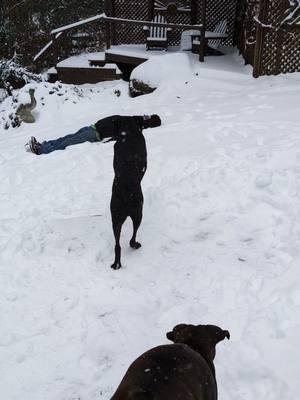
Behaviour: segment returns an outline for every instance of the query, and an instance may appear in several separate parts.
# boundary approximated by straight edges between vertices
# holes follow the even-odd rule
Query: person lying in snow
[[[116,141],[114,148],[114,159],[113,163],[115,175],[113,183],[110,208],[111,208],[112,223],[115,239],[115,262],[110,266],[114,269],[121,269],[121,253],[120,240],[121,228],[127,217],[131,217],[133,224],[133,234],[130,242],[130,246],[135,249],[141,248],[141,244],[136,241],[136,234],[142,220],[143,202],[143,195],[141,187],[141,182],[147,167],[147,155],[145,139],[142,132],[145,128],[154,128],[161,125],[161,120],[159,116],[154,114],[150,116],[121,116],[117,115],[105,118],[100,120],[94,125],[80,129],[77,133],[68,135],[54,140],[46,141],[40,143],[32,136],[27,146],[29,151],[38,155],[50,153],[57,150],[62,150],[69,146],[85,142],[98,142],[106,139],[109,141]]]
[[[66,147],[87,142],[99,142],[109,139],[108,141],[120,139],[120,135],[122,135],[122,131],[123,125],[128,125],[128,121],[131,121],[133,130],[126,133],[132,136],[136,135],[140,130],[161,125],[161,121],[158,115],[153,115],[135,116],[131,117],[115,115],[116,116],[107,117],[98,121],[95,124],[82,128],[74,134],[70,134],[56,139],[39,143],[33,136],[26,145],[25,144],[27,151],[31,152],[37,155],[46,154],[59,150],[64,150]]]

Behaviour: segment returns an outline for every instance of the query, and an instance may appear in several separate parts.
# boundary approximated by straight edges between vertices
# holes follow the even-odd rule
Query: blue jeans
[[[98,142],[99,140],[96,135],[96,130],[90,126],[81,128],[78,132],[64,136],[54,140],[47,141],[41,142],[40,154],[47,154],[57,150],[64,150],[66,147],[86,142]]]

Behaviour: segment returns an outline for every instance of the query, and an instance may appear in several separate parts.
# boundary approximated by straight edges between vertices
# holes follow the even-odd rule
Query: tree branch
[[[24,3],[28,1],[26,0],[22,0],[20,1],[6,11],[4,15],[7,17],[13,10],[17,8]]]

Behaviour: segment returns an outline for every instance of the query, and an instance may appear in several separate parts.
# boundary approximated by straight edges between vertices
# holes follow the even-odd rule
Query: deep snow
[[[130,363],[145,350],[168,341],[164,334],[178,323],[212,323],[231,331],[231,340],[219,344],[215,361],[220,400],[297,400],[300,389],[300,352],[298,343],[300,323],[299,249],[300,241],[300,122],[299,115],[300,93],[300,74],[252,79],[250,70],[235,53],[224,57],[208,57],[204,64],[198,64],[197,56],[169,54],[165,59],[167,64],[180,63],[183,67],[179,78],[166,74],[153,94],[133,99],[129,98],[127,84],[121,81],[81,86],[78,91],[67,85],[39,83],[36,90],[38,102],[35,124],[7,130],[0,128],[0,358],[1,398],[8,400],[84,400],[109,399]],[[162,127],[145,132],[148,149],[148,169],[143,182],[145,201],[144,218],[138,237],[144,246],[135,252],[127,247],[132,228],[128,220],[123,229],[122,240],[124,269],[111,271],[114,244],[110,221],[109,206],[112,178],[113,144],[84,144],[44,156],[25,153],[24,144],[32,134],[42,141],[72,132],[103,117],[116,113],[127,114],[159,113],[164,121]],[[0,107],[8,110],[11,106],[9,98]]]

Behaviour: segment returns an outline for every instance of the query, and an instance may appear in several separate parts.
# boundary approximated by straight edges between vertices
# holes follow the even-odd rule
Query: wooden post
[[[200,39],[199,56],[199,60],[200,62],[204,62],[204,59],[206,47],[206,40],[205,36],[206,24],[206,0],[202,0],[201,11],[201,22],[202,26],[200,30]]]
[[[54,33],[52,36],[51,34],[52,46],[53,62],[54,66],[56,66],[58,62],[59,57],[58,53],[59,54],[58,44],[56,39],[56,35]]]
[[[152,21],[154,17],[154,0],[148,0],[148,17],[149,21]]]
[[[276,47],[277,45],[276,52],[276,60],[275,73],[276,75],[281,73],[281,64],[283,48],[283,38],[284,34],[282,29],[278,29],[277,34],[277,40]],[[280,4],[281,14],[283,16],[286,10],[286,3],[282,1]]]
[[[106,49],[110,49],[111,45],[111,27],[109,22],[107,21],[105,21],[105,35]],[[104,11],[107,16],[111,16],[111,1],[109,0],[104,0]],[[113,1],[115,0],[111,0]]]
[[[197,24],[197,0],[191,0],[191,10],[190,19],[190,23],[194,25]]]
[[[200,32],[200,38],[199,55],[199,60],[200,62],[204,62],[205,53],[206,47],[205,30],[205,27],[201,27]]]
[[[104,12],[108,17],[110,13],[110,6],[111,2],[108,0],[104,0]],[[111,0],[113,1],[115,0]]]
[[[267,12],[267,4],[268,0],[260,0],[259,12],[258,19],[258,23],[256,34],[256,41],[254,53],[253,77],[257,78],[261,75],[262,69],[262,57],[264,42],[265,31],[263,26],[262,25],[262,24],[266,24],[266,20],[265,20]]]
[[[116,43],[116,31],[115,26],[113,23],[111,26],[111,42],[114,46]],[[110,16],[115,17],[115,0],[112,0],[111,3]]]
[[[106,48],[107,50],[110,49],[111,45],[111,25],[110,23],[106,21],[105,24],[105,28],[106,44]]]
[[[237,46],[240,52],[241,52],[241,46],[243,31],[243,22],[245,14],[246,6],[246,0],[240,0],[242,1],[236,3],[235,22],[234,27],[233,44]]]

